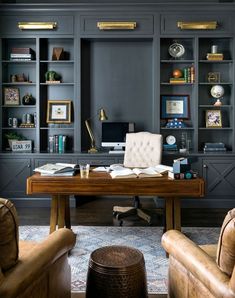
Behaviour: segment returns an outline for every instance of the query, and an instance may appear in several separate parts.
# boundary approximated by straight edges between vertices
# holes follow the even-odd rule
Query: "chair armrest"
[[[11,269],[5,272],[5,277],[0,285],[0,297],[16,297],[26,289],[28,285],[32,284],[36,279],[42,275],[45,271],[63,255],[73,248],[75,244],[76,238],[75,234],[69,229],[64,228],[58,230],[51,234],[43,241],[37,244],[31,252],[21,259],[19,259],[18,263]]]
[[[235,297],[235,295],[229,287],[229,282],[230,278],[226,274],[221,271],[214,260],[208,255],[197,245],[180,232],[175,230],[171,230],[162,235],[162,245],[166,251],[185,267],[190,273],[209,289],[210,292],[216,297]]]

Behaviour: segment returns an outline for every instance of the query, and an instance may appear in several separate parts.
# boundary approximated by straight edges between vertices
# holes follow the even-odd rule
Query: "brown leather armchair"
[[[43,242],[39,243],[27,241],[18,241],[18,223],[16,211],[13,204],[9,201],[4,199],[0,199],[0,297],[9,298],[57,298],[71,298],[71,271],[68,262],[68,251],[72,249],[75,243],[75,235],[71,230],[63,228],[49,235]]]
[[[210,298],[214,297],[219,298],[235,298],[235,271],[234,267],[235,263],[235,209],[232,209],[226,216],[221,230],[218,245],[204,245],[198,246],[177,230],[171,230],[165,233],[162,238],[162,245],[169,254],[168,288],[168,297],[179,298],[183,298],[187,297],[194,298]]]

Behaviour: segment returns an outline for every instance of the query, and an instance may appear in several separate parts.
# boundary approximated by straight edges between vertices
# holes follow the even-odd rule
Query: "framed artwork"
[[[20,95],[19,90],[18,88],[14,88],[6,87],[8,88],[4,88],[4,105],[19,105],[20,103]]]
[[[221,128],[222,126],[222,117],[221,110],[206,110],[206,127],[209,128],[214,128],[212,127]]]
[[[161,118],[164,119],[170,119],[175,118],[188,119],[189,117],[189,95],[161,95]]]
[[[47,111],[47,123],[71,123],[71,101],[69,100],[48,100]]]

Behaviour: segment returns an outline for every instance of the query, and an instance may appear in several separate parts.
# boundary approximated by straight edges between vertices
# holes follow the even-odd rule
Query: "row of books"
[[[48,152],[51,153],[64,153],[66,151],[67,137],[66,135],[52,135],[54,136],[49,136],[48,143]]]
[[[170,82],[171,84],[186,83],[194,83],[195,81],[195,70],[194,66],[190,66],[192,67],[187,67],[183,69],[183,77],[177,78],[170,78]]]

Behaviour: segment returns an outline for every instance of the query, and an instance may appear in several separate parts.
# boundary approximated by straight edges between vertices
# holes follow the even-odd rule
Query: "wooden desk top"
[[[129,195],[133,196],[138,195],[150,195],[166,197],[204,197],[205,183],[202,178],[187,180],[174,180],[170,179],[166,176],[154,178],[128,178],[112,179],[108,173],[100,172],[93,172],[91,171],[88,179],[81,179],[79,174],[72,177],[59,176],[55,177],[51,176],[41,176],[38,172],[27,179],[27,194],[56,194],[71,195],[75,194],[80,195]]]

